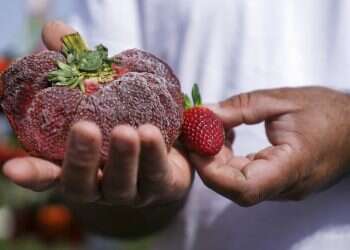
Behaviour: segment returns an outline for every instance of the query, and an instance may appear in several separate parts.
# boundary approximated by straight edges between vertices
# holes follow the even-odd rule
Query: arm
[[[4,175],[17,184],[38,191],[46,190],[55,186],[74,210],[83,224],[88,230],[107,235],[113,235],[123,237],[131,237],[140,236],[151,233],[169,224],[181,208],[185,201],[192,182],[193,172],[182,153],[174,147],[168,152],[159,128],[149,125],[143,125],[136,129],[130,126],[124,125],[115,127],[111,134],[110,142],[109,157],[103,169],[100,168],[100,148],[102,144],[102,136],[100,130],[95,124],[88,122],[79,122],[71,128],[68,140],[65,159],[61,167],[51,162],[31,157],[18,158],[7,162],[3,168]],[[49,49],[61,49],[60,37],[75,31],[71,28],[59,22],[54,22],[46,25],[43,31],[43,40]]]

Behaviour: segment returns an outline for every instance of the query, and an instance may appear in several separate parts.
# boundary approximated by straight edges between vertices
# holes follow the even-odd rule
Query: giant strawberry
[[[87,120],[95,122],[102,130],[103,138],[102,157],[106,157],[109,142],[108,138],[113,127],[119,124],[129,124],[136,127],[141,124],[150,123],[160,128],[166,143],[169,148],[179,135],[182,121],[182,96],[179,82],[168,65],[153,55],[149,53],[136,49],[127,50],[113,57],[108,57],[108,50],[102,45],[98,45],[95,50],[89,50],[78,33],[73,33],[62,38],[63,46],[62,53],[53,51],[45,51],[19,59],[11,65],[1,78],[4,86],[1,101],[1,105],[18,137],[23,146],[32,154],[53,160],[63,160],[65,144],[70,127],[79,120]]]

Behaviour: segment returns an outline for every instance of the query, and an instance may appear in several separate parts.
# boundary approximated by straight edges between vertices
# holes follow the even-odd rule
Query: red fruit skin
[[[110,134],[114,127],[121,124],[128,124],[134,127],[147,123],[157,126],[161,132],[169,150],[179,135],[183,119],[182,97],[180,83],[168,65],[149,53],[136,49],[131,49],[116,55],[113,59],[121,72],[114,80],[99,85],[99,88],[89,88],[85,94],[78,89],[61,86],[52,86],[47,79],[48,73],[57,69],[55,61],[59,60],[65,63],[65,59],[60,52],[46,51],[19,59],[6,70],[1,77],[4,86],[1,98],[1,105],[10,123],[23,147],[31,154],[55,161],[60,161],[64,158],[66,142],[69,131],[73,124],[81,120],[86,120],[94,122],[100,127],[103,137],[103,145],[101,149],[102,160],[106,159],[108,151]]]
[[[100,87],[97,81],[96,80],[92,80],[86,79],[88,80],[84,80],[85,91],[87,95],[89,95],[95,93],[99,88]]]
[[[126,68],[133,72],[147,72],[155,75],[162,76],[167,82],[167,88],[180,108],[180,113],[183,113],[183,97],[179,80],[177,78],[170,67],[163,61],[150,53],[141,50],[135,49],[131,49],[123,52],[119,54],[114,57],[115,62],[122,67],[124,72]]]
[[[221,149],[224,143],[224,129],[222,121],[209,109],[204,107],[193,107],[185,110],[184,114],[184,118],[180,140],[185,144],[185,146],[189,149],[201,155],[206,156],[212,156],[217,154]]]

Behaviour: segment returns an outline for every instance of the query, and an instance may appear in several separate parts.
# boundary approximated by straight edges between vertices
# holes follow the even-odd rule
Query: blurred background
[[[44,193],[40,194],[25,190],[7,182],[0,173],[0,250],[29,250],[52,249],[83,249],[84,238],[81,233],[79,226],[75,221],[69,209],[54,194]],[[40,34],[42,25],[46,20],[53,19],[60,19],[65,20],[72,9],[72,0],[15,0],[7,1],[1,0],[0,29],[0,73],[15,59],[40,49]],[[21,149],[14,136],[2,112],[0,118],[0,164],[13,157],[26,154]]]

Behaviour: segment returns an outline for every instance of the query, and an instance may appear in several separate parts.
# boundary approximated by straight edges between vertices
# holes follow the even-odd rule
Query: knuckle
[[[252,106],[253,96],[252,98],[252,93],[246,92],[248,93],[243,93],[238,95],[237,98],[233,98],[237,100],[231,100],[236,103],[232,105],[235,105],[235,107],[239,108],[239,109],[241,113],[242,121],[244,121],[244,123],[248,123],[248,124],[254,119],[253,115],[249,111],[250,109],[248,108]]]
[[[83,149],[85,150],[76,149],[76,150],[67,151],[66,156],[66,158],[63,163],[64,167],[71,170],[73,168],[82,169],[82,170],[87,168],[90,169],[93,165],[97,165],[99,160],[100,155],[98,154],[100,153],[95,150],[91,150],[87,147]]]
[[[92,146],[91,144],[85,143],[71,143],[73,144],[67,152],[67,157],[70,157],[71,160],[74,160],[80,162],[87,162],[94,159],[98,153],[97,147]]]
[[[251,97],[251,93],[247,92],[246,93],[242,93],[237,96],[239,98],[237,98],[239,103],[238,103],[240,108],[244,109],[245,108],[249,107],[252,99]]]

